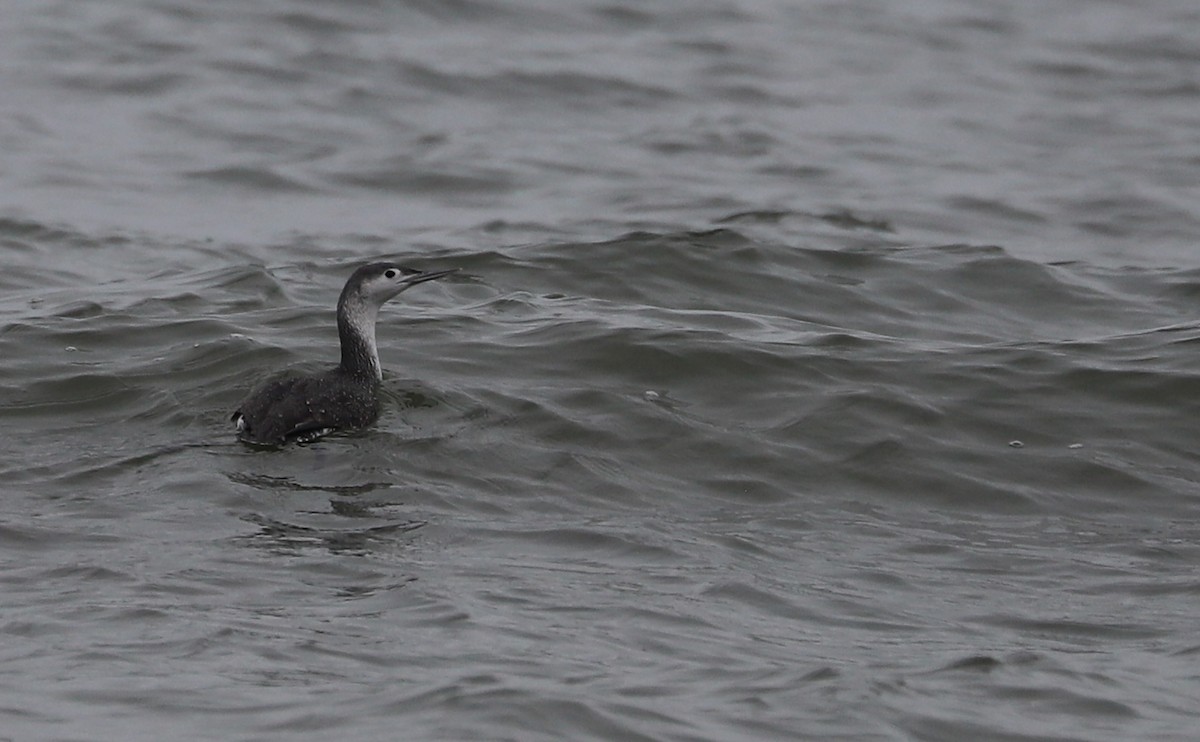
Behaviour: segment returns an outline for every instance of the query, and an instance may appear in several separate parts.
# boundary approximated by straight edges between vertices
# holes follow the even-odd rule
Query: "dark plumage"
[[[358,268],[348,280],[338,301],[337,316],[341,349],[341,363],[337,367],[316,375],[286,374],[266,382],[254,390],[233,413],[231,420],[237,425],[238,437],[245,442],[262,445],[282,445],[290,441],[309,441],[333,431],[367,427],[379,416],[378,392],[382,377],[375,341],[375,326],[378,309],[383,303],[416,284],[443,277],[456,269],[423,272],[390,263],[372,263]]]

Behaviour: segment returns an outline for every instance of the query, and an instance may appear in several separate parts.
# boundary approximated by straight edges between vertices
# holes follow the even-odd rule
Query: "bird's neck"
[[[375,382],[382,382],[382,373],[375,340],[375,329],[378,307],[363,300],[359,296],[342,296],[339,302],[337,315],[341,352],[341,370],[352,376]]]

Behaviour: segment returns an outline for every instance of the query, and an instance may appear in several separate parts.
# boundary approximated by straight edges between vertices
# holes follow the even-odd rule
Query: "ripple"
[[[283,175],[275,168],[264,166],[253,167],[247,166],[228,166],[186,173],[187,177],[209,181],[217,184],[271,192],[314,192],[314,188],[298,179]]]

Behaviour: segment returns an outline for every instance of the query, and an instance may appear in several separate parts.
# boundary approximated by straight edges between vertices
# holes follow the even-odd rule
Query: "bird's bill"
[[[409,286],[428,281],[438,279],[458,271],[457,267],[452,269],[432,271],[420,271],[405,275],[402,282]]]

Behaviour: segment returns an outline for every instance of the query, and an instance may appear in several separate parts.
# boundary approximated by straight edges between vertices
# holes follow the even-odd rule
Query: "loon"
[[[348,279],[337,303],[337,320],[341,352],[341,365],[316,375],[287,374],[267,381],[250,393],[231,416],[241,442],[266,446],[281,446],[290,441],[309,442],[334,431],[363,428],[374,422],[380,413],[378,393],[382,380],[382,371],[376,346],[375,331],[378,310],[384,303],[417,284],[441,278],[458,270],[421,271],[387,262],[376,262],[359,267]]]

